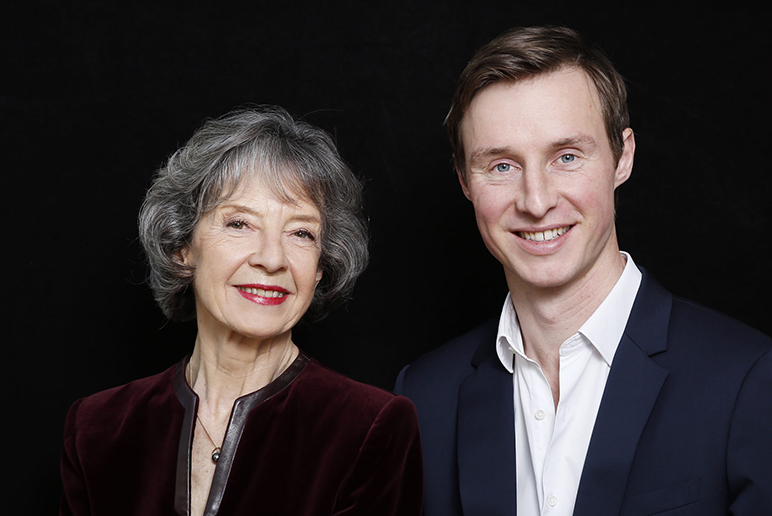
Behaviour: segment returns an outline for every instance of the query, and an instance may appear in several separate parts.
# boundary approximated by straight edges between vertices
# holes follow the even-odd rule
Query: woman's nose
[[[288,262],[281,235],[267,235],[263,234],[257,241],[253,251],[250,256],[249,261],[251,266],[262,268],[268,272],[275,272],[283,269],[288,266]]]

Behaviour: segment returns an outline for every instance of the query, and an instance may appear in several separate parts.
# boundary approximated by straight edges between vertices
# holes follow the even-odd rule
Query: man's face
[[[466,158],[466,179],[461,181],[465,194],[473,203],[480,232],[488,249],[504,266],[510,288],[531,288],[544,289],[565,287],[593,278],[608,277],[620,261],[614,223],[614,190],[628,178],[631,172],[635,145],[631,129],[624,132],[625,150],[616,166],[607,135],[597,92],[589,77],[579,69],[565,69],[514,83],[495,83],[481,90],[472,101],[463,119],[462,134]]]

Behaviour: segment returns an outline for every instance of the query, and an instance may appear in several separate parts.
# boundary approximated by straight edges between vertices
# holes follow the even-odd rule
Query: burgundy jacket
[[[208,501],[205,515],[240,515],[253,514],[302,516],[345,515],[419,515],[421,511],[422,483],[421,451],[415,409],[410,401],[374,387],[358,383],[328,369],[301,353],[290,368],[263,389],[239,398],[234,405]],[[73,405],[67,417],[61,470],[64,489],[60,515],[189,515],[191,445],[198,399],[184,378],[185,360],[163,373],[81,399]]]

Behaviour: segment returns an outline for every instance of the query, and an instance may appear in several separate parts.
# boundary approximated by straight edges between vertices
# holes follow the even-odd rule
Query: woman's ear
[[[316,285],[318,285],[323,276],[323,271],[320,269],[318,269],[316,275]]]
[[[187,266],[191,266],[194,264],[189,263],[190,259],[190,250],[189,246],[185,246],[185,247],[181,249],[174,252],[173,258],[175,262],[181,265]]]

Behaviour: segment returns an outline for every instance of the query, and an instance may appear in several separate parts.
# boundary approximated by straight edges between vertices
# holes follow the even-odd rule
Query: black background
[[[480,242],[471,208],[454,179],[443,121],[458,75],[477,47],[514,25],[565,24],[577,29],[605,49],[629,83],[631,112],[638,148],[632,179],[621,188],[618,221],[620,245],[673,292],[726,313],[770,334],[770,174],[770,14],[765,10],[722,6],[651,8],[619,3],[613,8],[592,8],[583,3],[458,2],[254,2],[250,3],[114,2],[75,0],[67,2],[10,2],[0,8],[2,141],[3,315],[3,437],[6,470],[12,473],[2,514],[55,514],[60,491],[58,468],[63,420],[70,403],[82,396],[163,370],[192,350],[195,327],[165,322],[142,281],[145,273],[136,233],[136,214],[153,172],[206,119],[247,103],[275,103],[332,133],[353,170],[366,180],[366,208],[372,232],[372,260],[350,303],[323,322],[296,330],[295,342],[324,363],[356,379],[389,389],[402,365],[498,312],[506,292],[501,269]]]

